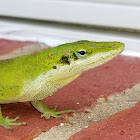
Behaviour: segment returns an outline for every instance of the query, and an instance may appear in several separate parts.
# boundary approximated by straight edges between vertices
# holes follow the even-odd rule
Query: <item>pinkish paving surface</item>
[[[108,119],[98,123],[91,126],[86,129],[85,129],[74,135],[70,138],[67,140],[140,140],[140,103],[139,103],[134,107],[130,108],[124,111],[118,113],[108,118]]]
[[[6,54],[9,53],[14,50],[25,46],[28,45],[34,44],[34,42],[32,42],[26,41],[28,42],[15,41],[3,39],[0,39],[0,55]]]
[[[140,58],[135,58],[120,56],[102,66],[84,73],[78,78],[70,84],[59,90],[52,96],[45,99],[44,100],[47,105],[52,108],[56,105],[58,106],[58,110],[73,109],[77,111],[82,110],[86,107],[90,107],[96,104],[96,100],[100,97],[108,98],[106,97],[117,92],[121,92],[125,89],[133,87],[135,84],[140,82]],[[65,114],[63,119],[56,119],[52,118],[48,120],[43,119],[45,118],[40,118],[41,114],[37,111],[27,102],[23,103],[18,103],[12,104],[2,105],[2,111],[4,116],[9,116],[10,118],[14,118],[19,115],[20,119],[19,122],[27,122],[27,126],[13,126],[13,131],[9,131],[0,126],[0,140],[7,139],[17,139],[28,140],[38,135],[43,131],[49,130],[52,127],[58,125],[62,122],[66,122],[71,115]],[[0,40],[0,44],[0,48],[6,46],[5,51],[6,53],[10,53],[14,49],[27,45],[27,42],[20,42],[16,47],[11,50],[10,45],[16,41],[10,42],[12,41],[7,41],[7,45],[5,40]],[[3,51],[0,50],[0,54],[3,54]],[[2,46],[1,44],[6,44]]]

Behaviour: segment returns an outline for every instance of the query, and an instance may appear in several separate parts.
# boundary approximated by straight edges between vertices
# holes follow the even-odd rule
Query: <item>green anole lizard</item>
[[[72,110],[56,111],[56,108],[50,110],[42,100],[47,97],[53,95],[53,93],[62,87],[66,85],[72,81],[79,76],[83,72],[101,65],[112,59],[121,53],[124,49],[124,44],[119,42],[100,42],[80,41],[77,42],[69,43],[54,47],[47,50],[41,51],[37,53],[18,57],[12,59],[2,60],[0,62],[0,104],[5,104],[10,103],[30,101],[33,106],[40,112],[42,113],[41,117],[45,117],[45,119],[49,119],[51,116],[56,118],[61,117],[59,114],[64,113],[69,113],[74,111]],[[24,122],[18,123],[14,122],[19,118],[12,119],[8,119],[8,117],[4,118],[1,112],[1,107],[0,110],[0,125],[7,129],[12,129],[10,125],[21,125],[26,123]]]

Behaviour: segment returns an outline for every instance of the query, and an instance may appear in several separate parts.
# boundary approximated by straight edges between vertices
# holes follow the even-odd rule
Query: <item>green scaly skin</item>
[[[124,49],[124,44],[119,42],[99,42],[81,41],[70,43],[65,44],[43,51],[33,54],[28,55],[6,60],[1,60],[0,63],[0,104],[12,103],[17,102],[31,101],[31,104],[39,111],[44,114],[40,115],[48,120],[52,116],[57,118],[62,117],[58,114],[74,112],[73,110],[57,111],[56,112],[56,108],[50,109],[41,101],[48,96],[50,96],[56,91],[69,83],[79,76],[82,72],[101,65],[112,59],[121,53]],[[26,123],[14,123],[15,119],[9,120],[8,118],[4,118],[0,111],[0,124],[7,129],[12,129],[9,125],[21,125]]]

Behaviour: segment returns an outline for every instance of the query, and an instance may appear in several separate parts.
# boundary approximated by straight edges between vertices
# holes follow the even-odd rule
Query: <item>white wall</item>
[[[24,18],[35,19],[50,21],[51,21],[74,23],[91,25],[100,26],[112,27],[121,28],[127,28],[129,29],[140,30],[140,2],[135,0],[134,1],[130,0],[123,0],[123,2],[120,0],[70,0],[19,0],[0,0],[0,15],[3,16],[8,16]]]

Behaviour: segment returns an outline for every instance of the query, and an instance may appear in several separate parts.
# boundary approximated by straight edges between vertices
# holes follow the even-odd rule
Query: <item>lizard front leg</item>
[[[31,101],[31,103],[35,109],[36,108],[39,112],[44,113],[40,116],[43,117],[45,117],[45,119],[49,119],[51,116],[55,118],[60,118],[63,117],[59,114],[66,113],[71,113],[75,111],[73,110],[68,110],[60,111],[56,111],[56,107],[57,109],[56,105],[54,109],[49,109],[46,104],[42,101],[41,100],[39,101]]]
[[[12,130],[12,127],[10,127],[11,125],[14,126],[26,125],[26,122],[16,123],[15,121],[20,118],[18,117],[17,117],[14,119],[9,119],[8,117],[4,118],[2,115],[1,108],[1,104],[0,107],[0,125],[9,130]]]

